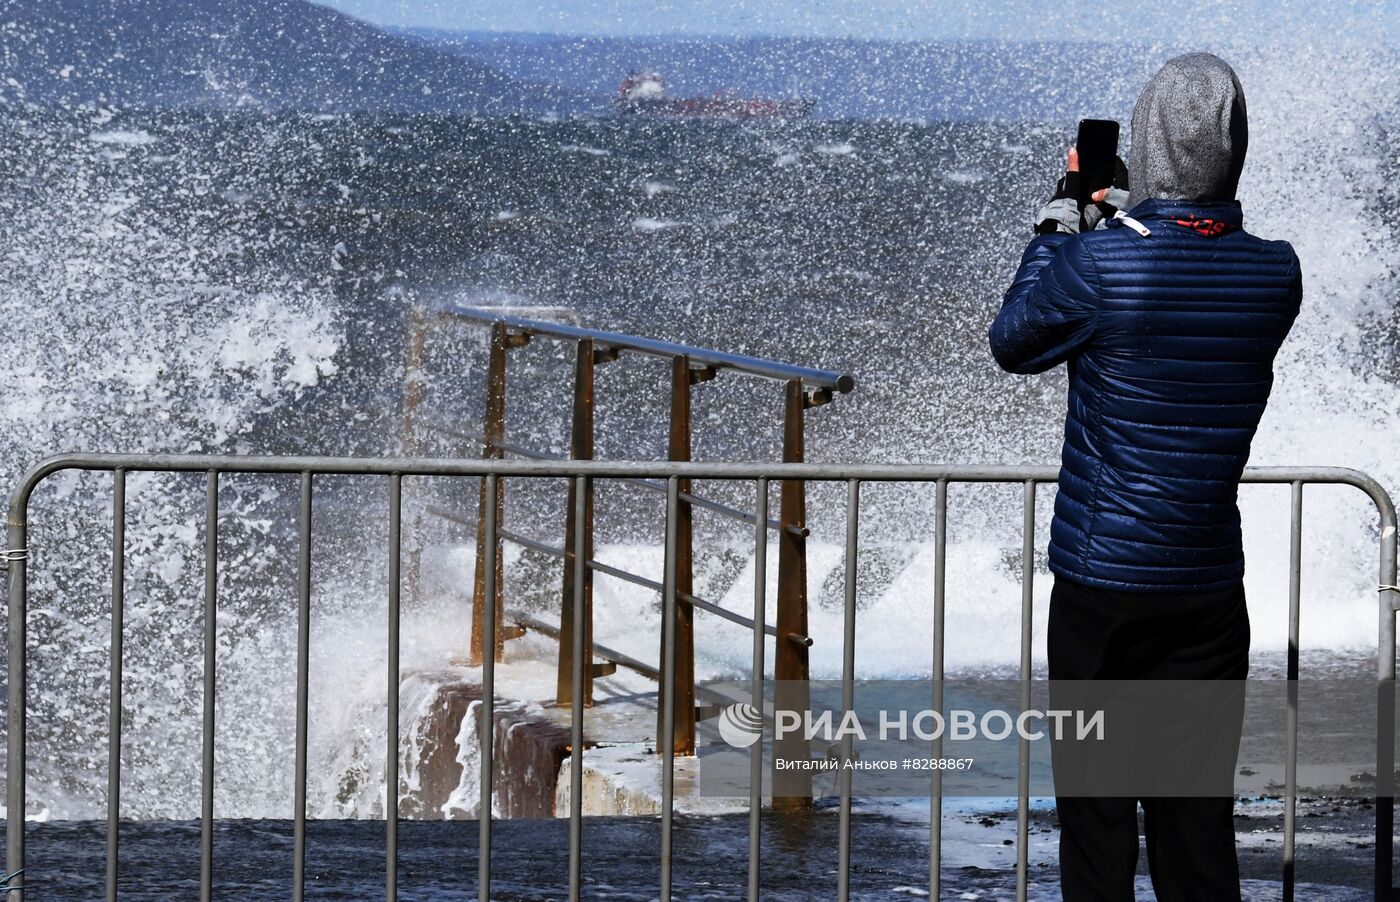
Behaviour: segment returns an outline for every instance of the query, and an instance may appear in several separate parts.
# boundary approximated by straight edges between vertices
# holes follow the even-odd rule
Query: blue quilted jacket
[[[1237,495],[1238,482],[1272,387],[1272,363],[1300,308],[1300,263],[1288,242],[1263,240],[1243,231],[1239,202],[1192,203],[1149,199],[1135,206],[1130,215],[1151,232],[1147,237],[1119,221],[1087,234],[1050,234],[1033,239],[989,333],[996,362],[1011,373],[1037,373],[1068,363],[1069,397],[1059,485],[1048,562],[1053,573],[1086,585],[1136,592],[1207,592],[1238,586],[1244,573]]]

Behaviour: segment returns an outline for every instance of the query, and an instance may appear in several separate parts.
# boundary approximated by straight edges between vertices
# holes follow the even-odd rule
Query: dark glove
[[[1067,233],[1072,234],[1095,229],[1108,220],[1122,207],[1126,205],[1128,194],[1128,170],[1121,158],[1115,158],[1115,170],[1111,185],[1104,200],[1081,207],[1081,175],[1077,170],[1067,171],[1057,183],[1056,190],[1050,201],[1037,213],[1035,230],[1037,234]]]
[[[1084,208],[1082,217],[1084,230],[1092,230],[1100,227],[1113,218],[1119,210],[1125,208],[1128,200],[1129,176],[1127,167],[1120,157],[1116,157],[1113,179],[1104,200],[1095,203],[1091,203]]]
[[[1079,200],[1080,188],[1080,173],[1076,171],[1068,171],[1057,181],[1056,190],[1050,201],[1042,207],[1036,217],[1035,233],[1039,235],[1059,233],[1079,233],[1082,217]]]

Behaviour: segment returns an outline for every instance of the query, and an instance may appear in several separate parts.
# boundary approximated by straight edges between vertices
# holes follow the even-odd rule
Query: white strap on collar
[[[1114,219],[1121,221],[1122,223],[1138,232],[1141,236],[1146,237],[1151,235],[1150,230],[1139,221],[1129,216],[1124,211],[1120,210],[1114,214]]]

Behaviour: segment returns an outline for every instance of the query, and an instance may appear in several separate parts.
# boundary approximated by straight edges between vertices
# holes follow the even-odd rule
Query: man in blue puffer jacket
[[[1244,231],[1236,191],[1247,147],[1245,98],[1230,65],[1210,54],[1191,54],[1170,60],[1148,83],[1137,103],[1132,120],[1127,210],[1080,234],[1082,218],[1059,198],[1046,208],[990,332],[991,351],[1004,370],[1032,375],[1066,362],[1069,379],[1068,413],[1048,561],[1055,576],[1047,644],[1051,679],[1245,679],[1248,664],[1249,624],[1242,584],[1244,565],[1236,499],[1239,480],[1272,386],[1273,361],[1300,308],[1301,278],[1298,258],[1286,242],[1262,240]],[[1234,799],[1142,799],[1150,870],[1158,900],[1240,899],[1232,815]],[[1060,798],[1061,878],[1065,900],[1131,900],[1138,853],[1137,799]]]

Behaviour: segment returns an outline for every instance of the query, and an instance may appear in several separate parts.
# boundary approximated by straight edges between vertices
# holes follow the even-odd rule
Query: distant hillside
[[[423,111],[491,114],[573,112],[591,103],[578,93],[511,78],[483,64],[405,36],[389,34],[347,16],[302,0],[0,0],[0,103],[25,102],[42,105],[105,105],[152,108],[239,108],[317,111]]]
[[[1007,119],[1063,123],[1087,115],[1126,116],[1145,77],[1168,55],[1168,48],[1139,48],[1128,54],[1121,46],[1032,42],[910,42],[845,39],[748,37],[625,38],[427,31],[404,32],[520,79],[547,79],[589,94],[613,95],[624,76],[633,69],[654,69],[665,75],[674,94],[711,94],[719,89],[770,97],[802,96],[817,100],[816,115],[829,118],[899,118],[941,120]]]

